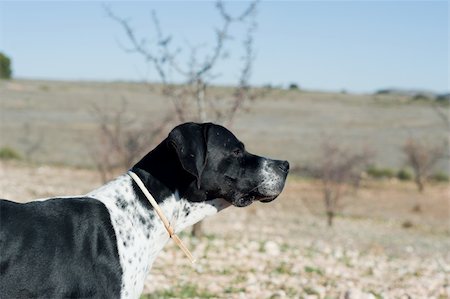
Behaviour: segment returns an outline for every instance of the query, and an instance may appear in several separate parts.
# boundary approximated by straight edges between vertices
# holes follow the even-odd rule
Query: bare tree
[[[443,158],[445,154],[445,146],[439,145],[432,145],[422,143],[415,139],[409,137],[406,141],[402,149],[405,155],[406,159],[406,163],[413,169],[415,182],[419,191],[420,192],[424,192],[425,184],[431,174],[431,172],[441,158]],[[420,206],[416,208],[420,211]]]
[[[124,29],[128,42],[128,46],[123,48],[129,53],[135,53],[142,57],[143,61],[155,69],[162,86],[162,93],[170,99],[179,122],[183,122],[187,120],[202,121],[210,120],[230,125],[237,114],[243,107],[246,101],[251,100],[263,94],[267,90],[250,88],[249,80],[252,72],[254,59],[254,35],[256,28],[256,15],[257,1],[251,2],[241,14],[234,16],[228,13],[222,1],[217,1],[216,6],[222,25],[215,32],[215,39],[214,44],[209,50],[200,51],[205,45],[186,46],[189,50],[189,54],[184,56],[180,47],[174,48],[172,36],[164,34],[161,28],[159,20],[155,12],[152,13],[152,21],[155,32],[152,44],[148,39],[138,38],[129,21],[114,14],[109,7],[105,7],[108,16],[115,21]],[[230,96],[211,92],[213,83],[220,75],[219,69],[220,62],[230,58],[230,53],[226,49],[228,42],[232,41],[231,31],[232,25],[242,24],[246,27],[242,45],[241,65],[238,73],[236,86]],[[181,78],[181,85],[173,78]]]
[[[203,122],[212,121],[231,126],[237,114],[241,111],[248,109],[246,103],[265,94],[267,90],[251,88],[249,81],[252,72],[254,59],[254,35],[256,28],[256,21],[257,1],[250,2],[246,8],[238,15],[230,15],[222,1],[217,1],[216,8],[222,24],[214,30],[214,44],[209,49],[203,50],[205,45],[193,45],[187,44],[188,54],[184,53],[180,47],[174,46],[173,37],[163,32],[158,18],[155,12],[151,13],[154,33],[151,39],[139,38],[128,20],[116,15],[109,7],[105,7],[106,14],[121,26],[127,38],[127,46],[123,47],[127,52],[139,55],[147,65],[154,69],[162,85],[162,94],[170,99],[178,122],[193,121]],[[214,82],[220,75],[220,62],[230,58],[227,48],[229,43],[233,40],[231,30],[234,25],[243,25],[246,30],[241,42],[242,51],[236,85],[230,94],[223,94],[212,88]],[[201,223],[194,225],[193,235],[201,235]]]
[[[337,212],[341,206],[341,199],[346,195],[350,188],[359,186],[359,182],[363,171],[367,166],[373,154],[370,150],[365,149],[357,153],[344,148],[333,142],[327,141],[321,145],[322,156],[319,167],[315,171],[317,177],[321,180],[325,210],[327,218],[327,222],[329,226],[333,226],[333,220]]]
[[[103,109],[105,105],[101,107],[93,103],[91,113],[94,118],[97,125],[97,129],[99,144],[89,144],[88,149],[103,182],[106,182],[112,178],[118,170],[128,170],[142,155],[146,153],[152,144],[161,137],[161,133],[165,131],[167,124],[170,123],[170,118],[166,116],[163,120],[157,124],[137,124],[134,117],[132,118],[128,112],[128,101],[122,98],[122,105],[117,109],[112,111]]]

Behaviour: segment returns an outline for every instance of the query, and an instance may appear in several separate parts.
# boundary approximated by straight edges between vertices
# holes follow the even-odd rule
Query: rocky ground
[[[204,222],[205,237],[197,240],[190,238],[186,233],[182,237],[198,260],[193,266],[174,244],[169,244],[157,260],[147,281],[143,298],[450,298],[450,271],[448,207],[449,188],[445,185],[431,186],[426,196],[426,201],[421,215],[414,214],[399,204],[415,194],[413,188],[390,184],[363,187],[358,196],[366,201],[354,203],[336,219],[334,228],[327,228],[321,214],[314,209],[319,208],[320,192],[314,182],[290,179],[282,196],[271,204],[255,204],[245,209],[231,208]],[[25,201],[30,198],[85,193],[100,184],[96,173],[88,170],[46,166],[32,167],[21,164],[0,162],[0,197]],[[405,219],[409,220],[413,226],[404,226]]]

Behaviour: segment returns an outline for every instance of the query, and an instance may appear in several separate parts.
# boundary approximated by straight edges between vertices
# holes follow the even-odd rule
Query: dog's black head
[[[193,123],[185,123],[174,128],[170,133],[167,139],[148,155],[154,158],[144,163],[148,166],[157,164],[167,170],[154,170],[149,172],[171,189],[175,189],[188,199],[194,201],[202,201],[217,198],[223,198],[238,207],[244,207],[256,200],[267,202],[271,201],[277,197],[283,189],[289,168],[289,163],[285,161],[274,160],[254,155],[246,151],[243,143],[238,140],[233,134],[224,127],[210,123],[201,124]],[[145,158],[135,166],[143,166]]]

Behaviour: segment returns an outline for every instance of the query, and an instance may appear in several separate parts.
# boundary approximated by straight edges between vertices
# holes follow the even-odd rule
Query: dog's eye
[[[240,156],[242,152],[240,149],[236,149],[234,150],[233,151],[233,155],[236,156]]]

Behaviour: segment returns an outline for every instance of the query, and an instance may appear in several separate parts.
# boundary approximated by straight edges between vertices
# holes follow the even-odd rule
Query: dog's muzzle
[[[284,187],[287,176],[289,172],[289,161],[274,160],[270,160],[265,163],[263,170],[263,178],[264,182],[258,189],[258,193],[262,197],[258,199],[260,202],[267,203],[272,201],[277,198],[282,191]]]

